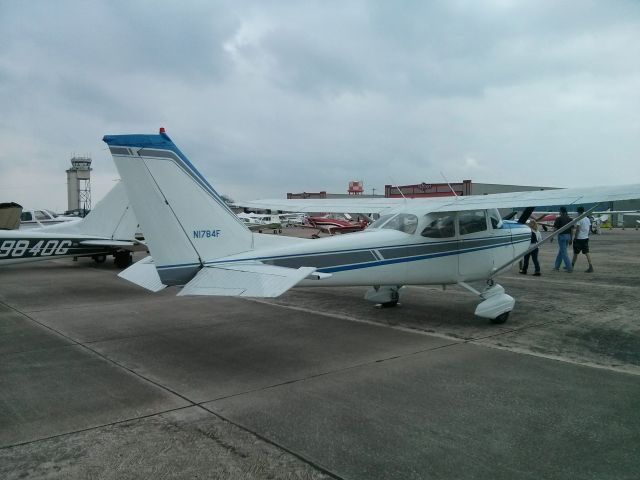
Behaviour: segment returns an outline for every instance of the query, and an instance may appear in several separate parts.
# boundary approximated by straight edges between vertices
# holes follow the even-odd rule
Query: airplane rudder
[[[134,210],[147,237],[147,228],[152,227],[156,236],[164,237],[163,230],[169,217],[172,226],[171,243],[176,243],[178,234],[181,238],[179,243],[191,250],[190,258],[195,251],[197,260],[216,258],[251,249],[252,235],[242,221],[238,219],[211,185],[164,132],[159,135],[137,135],[105,136],[121,175],[128,175],[127,190],[133,196],[137,197],[137,204],[145,201],[144,196],[154,198],[155,206],[143,205],[144,213],[138,213],[139,206],[134,204]],[[137,190],[140,177],[145,177],[143,189],[147,192],[141,196],[139,191],[132,194],[130,190]]]

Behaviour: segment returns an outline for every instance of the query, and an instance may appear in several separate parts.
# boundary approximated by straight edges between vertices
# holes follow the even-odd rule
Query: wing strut
[[[518,220],[518,223],[523,224],[527,223],[526,222],[529,218],[534,210],[535,207],[528,207],[523,210],[523,211],[521,215]]]
[[[580,220],[595,211],[599,204],[597,204],[584,212],[567,224],[542,240],[532,246],[524,252],[494,270],[494,271],[489,278],[490,281],[492,279],[504,270],[543,244],[549,241],[558,235],[569,229]]]

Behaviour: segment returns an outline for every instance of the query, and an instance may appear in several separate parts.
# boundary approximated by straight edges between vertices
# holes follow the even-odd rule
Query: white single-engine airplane
[[[365,294],[366,299],[391,306],[397,304],[402,285],[459,284],[482,298],[475,313],[496,323],[504,322],[516,303],[493,279],[495,275],[524,255],[530,247],[530,229],[524,223],[534,207],[640,198],[640,185],[604,188],[555,190],[435,199],[387,199],[307,200],[260,202],[255,207],[301,212],[318,211],[382,213],[381,217],[362,232],[312,240],[252,233],[229,209],[220,196],[161,129],[159,135],[108,135],[103,139],[108,145],[148,244],[151,255],[121,272],[122,277],[152,291],[158,291],[168,285],[184,285],[179,295],[209,295],[263,297],[276,297],[295,286],[372,286]],[[502,221],[497,208],[529,207],[518,222]],[[487,281],[487,287],[480,292],[467,283],[482,280]]]
[[[119,181],[85,218],[76,221],[25,230],[0,230],[0,265],[4,265],[63,257],[92,256],[97,263],[105,262],[107,254],[114,254],[116,266],[125,267],[131,264],[131,248],[139,242],[134,237],[137,227],[137,221],[130,206],[123,186]]]

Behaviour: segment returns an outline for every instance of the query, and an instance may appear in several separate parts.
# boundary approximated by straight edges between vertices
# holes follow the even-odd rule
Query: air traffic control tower
[[[68,210],[72,210],[77,209],[84,210],[85,213],[91,209],[91,190],[90,186],[91,158],[87,157],[74,156],[71,160],[72,167],[66,171],[67,175],[68,199]]]

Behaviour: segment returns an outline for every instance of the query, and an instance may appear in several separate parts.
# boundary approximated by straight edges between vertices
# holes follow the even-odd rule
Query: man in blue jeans
[[[573,269],[568,253],[568,247],[572,242],[572,233],[573,227],[571,227],[558,235],[558,243],[559,249],[556,257],[554,269],[555,271],[559,271],[561,263],[564,262],[566,271],[570,273]],[[560,216],[557,217],[554,223],[554,229],[558,230],[560,229],[572,221],[572,220],[568,215],[566,207],[560,207]]]

